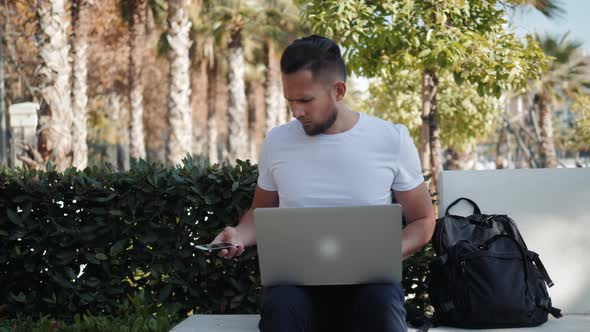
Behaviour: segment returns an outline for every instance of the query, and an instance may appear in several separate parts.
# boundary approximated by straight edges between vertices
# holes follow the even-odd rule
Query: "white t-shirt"
[[[268,191],[278,191],[280,207],[362,206],[367,205],[386,205],[392,202],[391,191],[407,191],[415,188],[423,182],[420,162],[416,148],[405,126],[391,123],[360,112],[359,119],[352,129],[338,134],[322,134],[315,136],[307,136],[300,122],[296,120],[272,129],[265,139],[260,153],[258,187]]]

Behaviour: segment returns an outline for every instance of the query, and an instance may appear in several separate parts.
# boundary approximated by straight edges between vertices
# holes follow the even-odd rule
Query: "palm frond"
[[[545,16],[549,18],[557,18],[561,17],[566,13],[562,6],[561,1],[557,0],[525,0],[526,3],[534,8]]]

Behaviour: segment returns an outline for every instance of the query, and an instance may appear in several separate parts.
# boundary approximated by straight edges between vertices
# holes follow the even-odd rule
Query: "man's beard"
[[[308,129],[304,126],[304,130],[308,136],[315,136],[323,133],[331,127],[335,122],[337,118],[338,114],[337,108],[336,110],[335,108],[333,112],[330,116],[324,123],[318,125]]]

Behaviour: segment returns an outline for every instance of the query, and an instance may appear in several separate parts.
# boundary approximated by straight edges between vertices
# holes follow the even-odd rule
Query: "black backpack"
[[[466,198],[459,198],[448,207],[443,217],[437,220],[433,240],[433,248],[437,257],[430,266],[430,275],[428,279],[429,295],[435,312],[429,324],[451,326],[465,328],[501,328],[538,326],[547,321],[549,313],[557,318],[561,317],[560,310],[553,307],[546,287],[554,286],[538,255],[528,249],[513,220],[506,215],[490,215],[482,214],[479,208],[473,201]],[[465,200],[473,205],[474,213],[466,217],[449,214],[449,210],[461,200]]]

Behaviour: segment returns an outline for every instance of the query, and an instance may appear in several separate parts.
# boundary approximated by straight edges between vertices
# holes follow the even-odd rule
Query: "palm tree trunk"
[[[219,75],[219,64],[217,59],[213,59],[213,64],[208,65],[207,84],[207,89],[208,129],[207,133],[208,141],[208,157],[211,163],[215,163],[219,162],[220,158],[218,147],[218,135],[219,137],[217,118],[217,104],[218,92],[217,88],[218,84],[217,82]]]
[[[556,155],[553,137],[553,130],[550,107],[548,98],[542,94],[536,94],[534,100],[534,101],[539,111],[540,133],[541,137],[541,142],[539,151],[541,159],[542,167],[547,168],[554,168],[558,167],[557,157]]]
[[[254,86],[255,82],[251,80],[246,80],[247,111],[248,140],[248,155],[247,159],[253,160],[253,157],[256,153],[255,139],[256,131],[255,124],[256,126],[256,109],[254,91]]]
[[[208,132],[209,128],[208,123],[208,68],[209,64],[207,60],[203,59],[200,63],[193,64],[193,68],[191,81],[192,85],[191,92],[191,105],[193,117],[193,138],[194,142],[193,147],[193,154],[203,156],[208,156]]]
[[[227,59],[224,57],[220,57],[216,59],[217,66],[216,71],[217,77],[215,83],[216,98],[215,99],[215,114],[216,118],[215,121],[217,128],[217,137],[216,142],[217,154],[219,157],[219,161],[229,161],[228,153],[229,137],[229,128],[228,105],[230,97],[229,98],[228,80],[227,65],[223,62]],[[227,52],[224,50],[219,50],[223,53]]]
[[[278,58],[272,42],[267,40],[264,45],[264,49],[266,57],[266,71],[265,88],[266,92],[265,109],[265,126],[264,133],[268,133],[271,129],[279,124],[279,115],[281,111],[279,102],[283,97],[281,85],[281,76],[279,59]]]
[[[90,15],[90,4],[88,0],[72,0],[72,11],[73,39],[72,43],[73,63],[73,89],[72,94],[73,98],[72,109],[73,114],[72,137],[73,165],[79,169],[86,169],[88,162],[88,152],[86,123],[87,119],[87,86],[88,40],[87,40]]]
[[[0,157],[0,167],[8,163],[7,158],[7,138],[6,107],[5,99],[6,97],[5,85],[4,62],[4,52],[3,48],[4,36],[2,25],[0,23],[0,150],[1,148]]]
[[[128,118],[129,113],[124,107],[122,101],[122,96],[116,92],[113,91],[108,94],[107,105],[109,112],[116,127],[116,159],[117,170],[128,170],[130,166],[129,136],[127,123],[129,119]]]
[[[36,3],[37,27],[36,39],[38,43],[38,65],[36,71],[35,79],[40,92],[39,98],[40,104],[38,127],[38,144],[37,149],[42,158],[43,163],[50,161],[60,170],[64,170],[72,165],[72,140],[71,129],[72,125],[71,90],[70,80],[71,70],[68,57],[69,49],[67,38],[66,0],[39,0]],[[28,165],[38,167],[43,165]]]
[[[167,141],[167,160],[174,164],[180,164],[186,155],[192,153],[192,117],[190,101],[191,90],[190,87],[190,68],[189,51],[191,43],[189,35],[191,25],[189,19],[188,10],[189,0],[170,0],[168,3],[168,43],[170,46],[169,54],[170,68],[169,74],[168,119],[170,127],[170,135]]]
[[[253,145],[252,152],[252,160],[257,161],[259,154],[265,135],[265,95],[264,82],[256,81],[253,87],[255,110],[255,117],[254,132],[252,136],[251,141]],[[284,99],[281,94],[281,99]]]
[[[287,108],[282,89],[280,63],[280,56],[276,52],[274,44],[271,40],[267,40],[264,46],[266,57],[266,68],[267,68],[265,84],[266,96],[265,126],[264,133],[268,133],[272,128],[287,122],[289,119],[289,111]]]
[[[248,111],[249,148],[249,160],[257,160],[259,149],[264,137],[264,133],[265,123],[264,119],[265,107],[265,92],[263,84],[257,80],[248,80],[247,85]]]
[[[130,32],[129,41],[129,46],[130,50],[129,57],[129,88],[130,110],[131,114],[130,119],[130,155],[134,158],[146,159],[146,151],[144,139],[143,118],[143,93],[144,89],[143,78],[143,63],[145,39],[145,17],[147,0],[128,0],[130,17],[129,28]]]
[[[228,50],[229,72],[229,109],[228,107],[229,121],[228,160],[234,163],[236,159],[246,159],[248,156],[248,142],[247,119],[247,103],[245,91],[244,72],[244,59],[241,30],[234,30],[231,34],[231,39]]]

